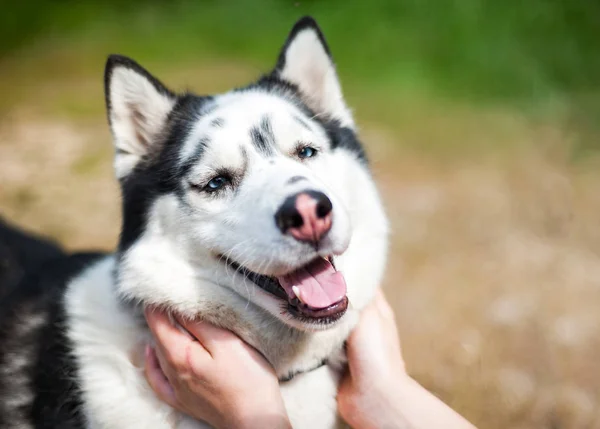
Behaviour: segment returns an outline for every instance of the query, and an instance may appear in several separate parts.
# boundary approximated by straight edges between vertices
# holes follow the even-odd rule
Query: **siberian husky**
[[[335,410],[337,385],[344,361],[343,345],[362,308],[370,301],[381,279],[386,257],[387,221],[348,107],[345,103],[329,48],[316,22],[308,16],[295,23],[272,71],[248,86],[215,96],[175,94],[129,57],[109,56],[104,74],[107,111],[115,148],[114,168],[122,191],[122,228],[117,252],[109,255],[80,255],[59,258],[29,279],[0,304],[0,427],[18,428],[203,428],[207,425],[182,415],[155,397],[133,355],[151,339],[142,311],[146,305],[160,306],[187,318],[200,318],[230,329],[261,352],[275,368],[292,425],[296,428],[332,428],[341,424]]]

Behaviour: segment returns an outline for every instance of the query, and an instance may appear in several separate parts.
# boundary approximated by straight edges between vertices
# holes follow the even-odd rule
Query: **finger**
[[[251,345],[246,343],[239,337],[231,331],[216,326],[206,321],[180,321],[184,328],[193,334],[214,359],[219,359],[219,356],[234,356],[241,361],[250,359],[275,376],[275,371],[273,367],[266,357],[258,350]],[[202,366],[198,366],[196,361],[192,359],[191,364],[194,373],[198,376],[202,375],[205,370],[206,365]]]
[[[377,300],[381,299],[383,295],[379,290],[374,301],[369,304],[362,312],[358,323],[349,336],[346,345],[346,350],[350,372],[353,375],[361,371],[364,365],[363,363],[368,356],[364,355],[370,350],[376,353],[380,352],[382,331],[381,316],[379,312]]]
[[[363,343],[363,330],[359,324],[352,332],[348,338],[346,342],[346,354],[348,361],[348,365],[349,373],[353,375],[360,370],[362,362],[361,350],[362,350],[361,344]]]
[[[353,382],[349,373],[345,374],[340,382],[337,393],[336,398],[338,406],[338,410],[342,417],[347,419],[347,417],[351,414],[352,410],[352,400],[354,396],[354,391],[357,389],[353,387]]]
[[[187,361],[184,367],[175,368],[167,359],[164,350],[158,345],[154,349],[156,357],[158,361],[158,365],[174,393],[176,399],[179,404],[184,404],[180,399],[182,393],[188,390],[190,381],[192,377],[192,373],[189,369],[193,367],[191,361]],[[206,365],[196,365],[203,368]]]
[[[221,352],[226,353],[230,351],[232,346],[237,348],[245,346],[242,340],[230,331],[216,326],[208,322],[196,320],[194,321],[177,318],[178,322],[200,342],[210,355],[214,357],[217,353]]]
[[[148,324],[157,342],[157,347],[163,355],[168,363],[173,366],[176,371],[183,370],[188,367],[188,360],[192,357],[196,360],[201,360],[209,357],[208,352],[197,342],[192,339],[188,334],[183,332],[172,323],[167,314],[162,311],[155,309],[146,309],[145,313]]]
[[[144,370],[147,381],[152,389],[160,399],[174,408],[179,409],[179,405],[173,389],[166,376],[162,370],[155,351],[150,346],[146,346],[145,355],[145,363]]]

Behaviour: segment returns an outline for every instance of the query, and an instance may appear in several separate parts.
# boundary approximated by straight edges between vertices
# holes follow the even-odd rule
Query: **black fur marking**
[[[26,351],[22,356],[27,359],[11,377],[0,378],[0,427],[15,427],[21,422],[36,428],[54,428],[77,429],[85,427],[85,421],[82,411],[82,397],[77,382],[77,363],[72,353],[72,346],[66,334],[66,315],[64,309],[64,292],[68,281],[85,267],[98,259],[102,255],[89,253],[70,256],[60,255],[46,261],[40,269],[28,274],[16,288],[0,302],[0,369],[11,368],[15,358],[14,353],[18,354],[19,350]],[[33,394],[32,401],[16,410],[3,400],[19,393],[16,385],[24,376],[27,382],[28,393]],[[14,421],[17,416],[21,421]]]
[[[66,335],[66,316],[64,308],[64,293],[58,293],[60,299],[52,302],[48,309],[49,318],[39,339],[40,352],[33,380],[33,389],[38,393],[33,404],[32,419],[38,425],[43,422],[44,427],[70,428],[83,427],[84,423],[81,411],[82,399],[79,387],[75,381],[77,377],[77,363],[75,358],[72,354],[72,343]],[[101,254],[79,254],[67,258],[46,272],[42,281],[44,288],[51,287],[50,282],[56,285],[57,278],[63,285],[84,268],[100,258]],[[57,268],[62,273],[62,279],[56,272]]]
[[[211,126],[216,127],[223,127],[225,123],[225,120],[222,118],[214,118],[210,123]]]
[[[294,176],[288,180],[287,183],[289,185],[299,182],[299,181],[308,180],[306,177],[302,176]]]
[[[298,20],[290,32],[281,51],[274,70],[279,74],[285,67],[287,50],[293,42],[298,34],[304,30],[310,29],[315,32],[325,51],[330,58],[332,58],[330,50],[323,34],[315,20],[311,16],[306,16]]]
[[[260,153],[267,156],[272,156],[275,152],[275,136],[274,136],[269,117],[264,115],[258,127],[254,127],[250,130],[250,134],[251,140],[253,144]]]
[[[256,82],[242,88],[236,90],[242,92],[256,89],[279,96],[295,105],[297,108],[309,118],[316,114],[306,106],[301,97],[302,95],[297,86],[287,81],[282,79],[274,71],[270,74],[261,76]]]
[[[332,149],[344,149],[354,153],[361,162],[366,166],[368,166],[368,159],[365,151],[358,139],[354,131],[350,128],[341,126],[340,122],[337,120],[329,120],[327,121],[323,120],[319,121],[327,133],[330,139]]]
[[[250,131],[251,142],[252,142],[259,152],[264,154],[269,155],[270,150],[267,145],[265,136],[263,135],[257,127],[253,127]]]
[[[25,232],[5,222],[0,218],[0,298],[14,289],[20,282],[27,273],[37,271],[42,264],[49,260],[62,255],[63,253],[59,246],[47,240]]]

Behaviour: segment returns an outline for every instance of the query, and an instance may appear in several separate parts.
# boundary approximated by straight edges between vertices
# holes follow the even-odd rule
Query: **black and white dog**
[[[386,257],[387,221],[348,107],[345,103],[330,52],[314,19],[304,17],[293,28],[272,71],[249,86],[212,97],[173,93],[130,58],[110,56],[105,71],[106,104],[115,146],[114,168],[122,189],[123,221],[119,247],[115,254],[63,256],[32,276],[0,303],[0,428],[201,428],[207,425],[183,416],[155,397],[132,357],[151,338],[141,312],[146,305],[161,306],[188,318],[202,318],[229,329],[262,352],[276,370],[290,418],[295,428],[332,428],[339,424],[335,397],[343,356],[343,345],[362,308],[370,301],[381,279]]]

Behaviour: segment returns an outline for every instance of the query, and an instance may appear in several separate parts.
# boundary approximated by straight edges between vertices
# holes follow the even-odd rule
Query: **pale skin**
[[[239,428],[244,429],[272,428],[277,429],[291,428],[284,406],[275,372],[261,354],[230,332],[206,323],[178,321],[190,334],[185,333],[173,325],[166,314],[153,310],[146,310],[146,318],[156,340],[157,346],[146,350],[145,374],[148,382],[159,398],[173,407],[197,419],[205,421],[219,429]],[[364,310],[359,323],[348,340],[349,370],[342,380],[337,397],[339,414],[354,429],[474,429],[474,426],[411,378],[406,372],[393,311],[380,291],[374,301]]]

